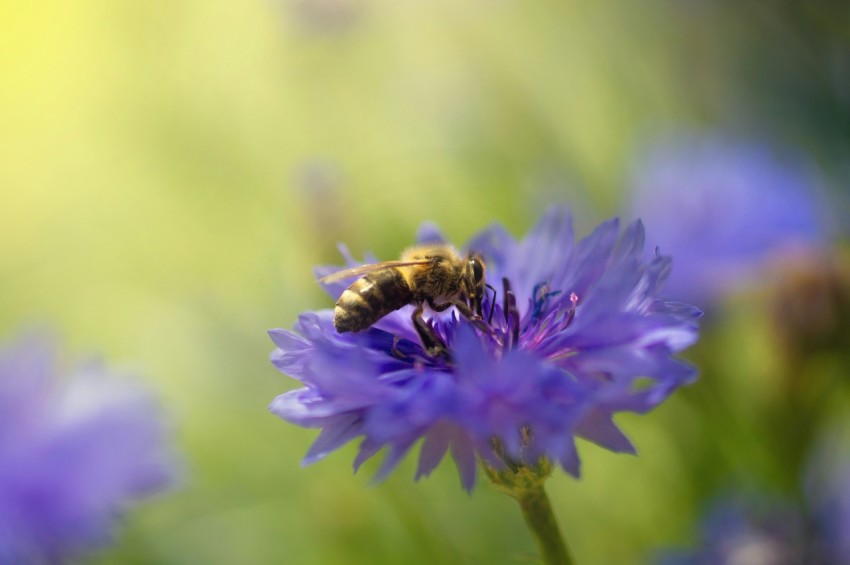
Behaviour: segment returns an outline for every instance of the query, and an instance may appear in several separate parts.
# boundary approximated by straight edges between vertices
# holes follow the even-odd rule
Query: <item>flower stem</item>
[[[526,523],[536,541],[545,565],[573,565],[574,561],[563,538],[543,484],[552,472],[551,464],[544,458],[533,466],[519,464],[503,456],[507,464],[504,468],[496,468],[484,462],[483,466],[486,473],[496,487],[518,501]]]
[[[542,483],[536,488],[528,490],[516,497],[518,501],[527,525],[535,539],[544,561],[548,565],[572,565],[573,561],[565,542],[560,533],[559,527],[547,495]]]

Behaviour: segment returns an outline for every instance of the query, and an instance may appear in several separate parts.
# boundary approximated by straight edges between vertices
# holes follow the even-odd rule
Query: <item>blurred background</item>
[[[113,545],[90,557],[92,563],[516,563],[533,561],[534,547],[514,503],[482,482],[471,497],[460,489],[454,466],[445,461],[431,478],[415,483],[412,456],[381,485],[370,485],[371,466],[352,476],[353,445],[304,470],[299,463],[316,433],[281,422],[265,410],[274,396],[297,385],[270,366],[268,328],[290,327],[299,312],[333,305],[314,282],[313,265],[340,262],[336,244],[344,241],[356,257],[396,258],[424,220],[434,220],[457,245],[494,221],[521,237],[549,204],[569,204],[581,236],[610,215],[646,219],[649,247],[683,242],[675,227],[685,222],[692,246],[675,247],[674,272],[722,273],[722,288],[688,298],[706,311],[703,339],[687,356],[702,367],[701,380],[647,416],[618,419],[640,451],[636,459],[580,444],[584,476],[579,482],[559,472],[547,485],[578,563],[644,563],[666,548],[699,544],[701,515],[712,501],[744,491],[807,505],[800,481],[818,441],[832,451],[846,444],[825,430],[845,429],[848,409],[850,282],[846,245],[850,165],[850,4],[762,2],[509,0],[430,1],[312,0],[24,3],[0,0],[0,330],[4,340],[29,327],[52,327],[76,354],[92,353],[146,377],[170,417],[187,467],[181,485],[143,504],[116,527]],[[732,273],[710,263],[686,269],[689,261],[736,258]],[[724,214],[728,202],[739,202],[734,222]],[[719,230],[723,241],[704,242]]]

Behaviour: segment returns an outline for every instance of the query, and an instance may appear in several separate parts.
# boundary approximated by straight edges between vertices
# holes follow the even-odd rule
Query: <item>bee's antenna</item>
[[[491,310],[488,319],[488,325],[491,325],[492,318],[495,307],[496,302],[497,292],[495,288],[486,282],[485,285],[486,287],[493,291],[493,297],[491,301]]]

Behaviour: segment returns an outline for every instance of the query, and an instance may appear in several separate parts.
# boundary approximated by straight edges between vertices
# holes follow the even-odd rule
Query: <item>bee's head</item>
[[[482,257],[476,253],[468,255],[467,264],[467,278],[470,289],[468,289],[472,308],[474,312],[480,316],[482,312],[482,303],[486,285],[485,274],[486,268]]]

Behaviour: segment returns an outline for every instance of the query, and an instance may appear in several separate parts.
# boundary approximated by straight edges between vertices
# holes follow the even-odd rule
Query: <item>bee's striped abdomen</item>
[[[395,268],[388,268],[367,275],[355,281],[340,297],[336,304],[334,312],[334,326],[338,332],[360,331],[369,327],[384,316],[411,302],[413,296],[408,284],[399,270]]]

